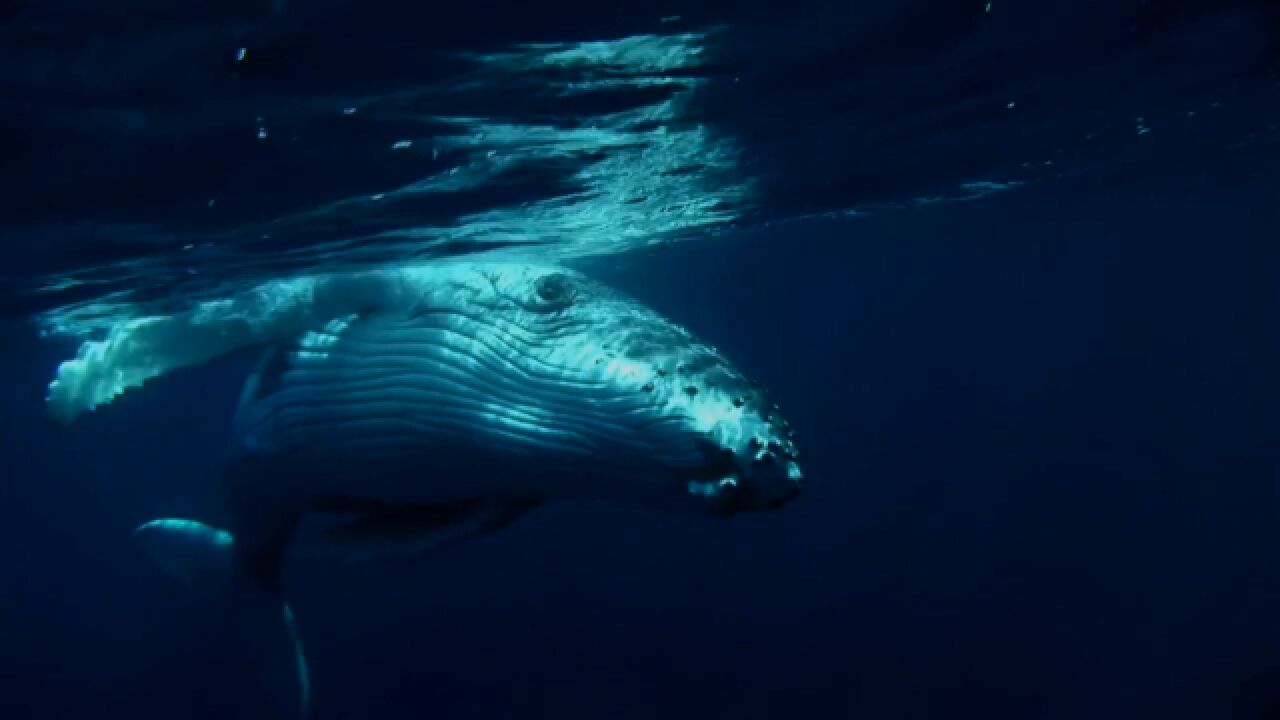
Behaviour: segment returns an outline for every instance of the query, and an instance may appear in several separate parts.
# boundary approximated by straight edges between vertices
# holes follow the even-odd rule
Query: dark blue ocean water
[[[254,352],[164,376],[65,429],[45,418],[44,386],[80,341],[122,319],[183,306],[291,272],[492,251],[509,245],[571,261],[708,338],[770,389],[796,429],[809,489],[781,511],[720,521],[589,505],[548,506],[509,531],[415,564],[338,567],[304,557],[290,563],[286,580],[312,664],[318,718],[1280,718],[1280,393],[1280,22],[1268,2],[952,3],[611,3],[538,7],[485,2],[456,7],[322,2],[88,5],[66,1],[10,4],[0,13],[0,126],[12,146],[0,168],[4,288],[0,485],[0,718],[263,717],[261,694],[215,603],[171,581],[131,542],[132,527],[157,515],[201,515],[211,504],[229,418]]]

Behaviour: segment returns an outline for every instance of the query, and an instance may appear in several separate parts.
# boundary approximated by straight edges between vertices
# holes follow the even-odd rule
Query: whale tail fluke
[[[176,518],[162,518],[143,524],[135,530],[135,535],[166,573],[191,586],[223,597],[236,630],[249,650],[263,688],[282,719],[293,720],[307,717],[309,707],[310,683],[306,659],[298,636],[292,611],[279,591],[278,557],[270,563],[251,562],[243,552],[238,552],[232,533],[196,521]]]

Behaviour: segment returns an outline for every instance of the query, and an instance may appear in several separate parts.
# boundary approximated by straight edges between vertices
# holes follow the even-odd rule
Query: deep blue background
[[[592,273],[626,289],[713,342],[769,386],[796,428],[810,492],[778,513],[721,522],[596,507],[547,508],[504,534],[415,565],[338,568],[304,558],[290,564],[288,582],[312,661],[319,718],[879,718],[1280,717],[1280,401],[1279,195],[1272,175],[1224,187],[1208,173],[1099,191],[1067,187],[831,223],[795,223],[592,263]],[[213,604],[168,581],[129,540],[133,525],[158,514],[202,514],[248,354],[170,376],[65,430],[42,417],[42,388],[70,348],[37,341],[22,321],[10,321],[0,363],[7,390],[0,408],[0,717],[256,717],[261,699]]]

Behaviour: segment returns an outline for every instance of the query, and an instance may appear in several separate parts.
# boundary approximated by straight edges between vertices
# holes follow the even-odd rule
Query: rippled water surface
[[[1230,182],[1266,172],[1280,154],[1277,9],[1266,2],[976,2],[555,4],[544,9],[489,2],[448,7],[390,2],[254,2],[178,4],[139,0],[112,7],[62,0],[10,5],[0,27],[5,135],[14,143],[3,166],[3,281],[11,308],[36,314],[51,333],[94,334],[120,320],[226,295],[279,275],[462,254],[503,252],[561,259],[596,256],[801,218],[909,211],[922,204],[968,200],[1032,186],[1105,187],[1141,181],[1142,174],[1215,173]]]

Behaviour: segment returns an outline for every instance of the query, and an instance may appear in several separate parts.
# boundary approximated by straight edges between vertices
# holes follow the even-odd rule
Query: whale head
[[[246,390],[233,427],[234,446],[258,459],[297,460],[350,478],[350,493],[364,492],[374,476],[405,477],[404,495],[419,502],[596,496],[679,511],[724,515],[777,508],[799,494],[802,478],[790,429],[764,391],[711,346],[634,299],[566,267],[514,261],[461,259],[412,266],[275,280],[237,296],[203,303],[187,312],[123,322],[104,340],[84,342],[75,358],[60,365],[48,402],[54,416],[71,418],[159,375],[255,344],[273,348]]]
[[[520,396],[490,403],[495,425],[506,437],[563,449],[566,453],[589,452],[605,494],[628,496],[668,508],[720,515],[775,509],[800,495],[802,478],[790,427],[765,392],[710,345],[628,296],[565,267],[514,264],[469,264],[455,267],[452,284],[435,282],[431,307],[465,300],[470,318],[463,321],[471,344],[465,351],[490,356],[487,373],[493,373],[493,358],[515,365],[514,372],[520,379]]]

